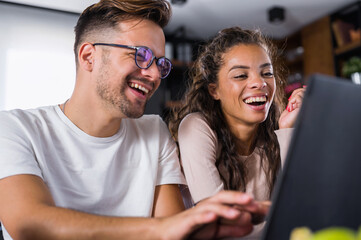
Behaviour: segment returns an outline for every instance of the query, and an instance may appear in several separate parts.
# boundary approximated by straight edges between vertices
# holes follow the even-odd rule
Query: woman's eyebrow
[[[240,68],[243,69],[250,69],[250,67],[249,66],[239,65],[234,65],[233,67],[232,65],[232,69],[231,67],[229,71]]]
[[[235,65],[233,66],[228,70],[231,71],[235,69],[240,69],[238,68],[243,69],[250,69],[250,68],[249,66],[241,65]],[[268,67],[273,65],[270,63],[264,63],[262,64],[261,64],[259,68],[263,68]]]
[[[265,64],[261,64],[260,67],[261,68],[272,66],[272,64],[270,63],[263,63]]]

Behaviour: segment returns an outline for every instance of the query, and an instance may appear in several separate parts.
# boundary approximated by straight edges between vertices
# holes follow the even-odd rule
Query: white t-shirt
[[[14,110],[0,113],[0,179],[17,174],[32,174],[41,177],[48,187],[57,206],[95,214],[114,216],[127,216],[150,217],[152,212],[155,186],[165,184],[186,184],[180,169],[176,146],[170,135],[166,126],[159,116],[153,115],[147,115],[137,119],[123,119],[119,131],[113,136],[104,138],[94,137],[83,132],[64,115],[57,105],[28,110]],[[3,226],[4,235],[7,235]]]

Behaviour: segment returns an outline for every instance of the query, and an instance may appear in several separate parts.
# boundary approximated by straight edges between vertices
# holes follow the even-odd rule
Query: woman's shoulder
[[[205,119],[203,115],[199,112],[194,112],[186,115],[182,120],[180,124],[180,128],[183,127],[191,126],[191,127],[195,126],[204,125],[208,126],[208,124]]]
[[[204,134],[212,138],[216,139],[215,135],[216,135],[207,122],[204,116],[199,112],[193,112],[195,113],[191,113],[184,117],[180,124],[178,132],[179,136],[183,134],[190,135],[194,135],[194,134],[198,135],[202,133],[202,135]]]

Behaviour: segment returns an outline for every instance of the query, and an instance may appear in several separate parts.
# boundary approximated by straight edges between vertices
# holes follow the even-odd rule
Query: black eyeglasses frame
[[[94,43],[91,45],[96,46],[107,46],[123,48],[136,50],[135,57],[134,59],[136,64],[138,68],[143,69],[148,69],[152,64],[155,58],[156,62],[156,64],[159,68],[160,65],[158,65],[159,61],[159,60],[163,59],[169,62],[170,66],[168,73],[164,76],[161,76],[161,79],[163,79],[167,77],[171,71],[172,67],[172,65],[171,60],[165,57],[161,57],[157,58],[154,54],[152,50],[148,47],[144,46],[132,46],[119,44],[105,43]],[[152,57],[150,61],[146,67],[141,67],[138,63],[136,56],[137,56],[137,53],[140,48],[144,48],[149,50],[152,54]]]

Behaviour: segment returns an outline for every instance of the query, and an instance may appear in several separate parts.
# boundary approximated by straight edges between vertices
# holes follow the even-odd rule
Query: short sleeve
[[[195,203],[214,195],[223,189],[223,183],[219,173],[215,165],[217,154],[217,139],[215,134],[202,117],[200,113],[193,113],[186,116],[182,121],[179,127],[178,134],[178,139],[180,152],[181,162],[188,186],[193,199]]]
[[[280,129],[275,131],[275,133],[277,136],[278,141],[280,146],[280,151],[282,167],[284,165],[285,159],[286,159],[289,146],[292,136],[293,136],[294,128],[283,128],[285,129]]]
[[[170,134],[168,129],[165,123],[159,118],[160,123],[159,130],[160,130],[159,159],[157,179],[156,185],[169,184],[186,184],[184,177],[181,171],[180,166],[178,154],[177,147],[173,139]]]
[[[35,157],[35,154],[32,145],[30,134],[31,134],[26,126],[28,124],[26,116],[24,116],[18,111],[6,112],[0,112],[0,179],[14,175],[23,174],[30,174],[42,177],[41,171]]]

